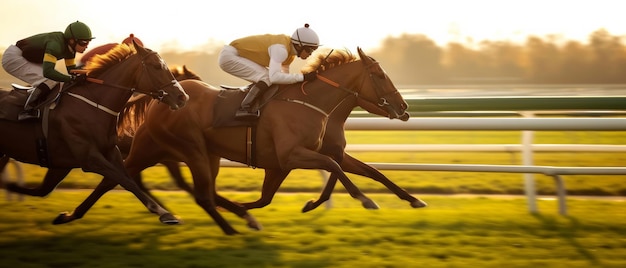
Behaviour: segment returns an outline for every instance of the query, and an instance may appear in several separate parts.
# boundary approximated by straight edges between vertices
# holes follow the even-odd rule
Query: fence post
[[[524,130],[522,133],[522,164],[526,166],[533,166],[534,164],[533,150],[532,148],[534,137],[534,131]],[[534,174],[526,173],[522,176],[524,176],[525,193],[526,193],[528,206],[531,213],[534,213],[538,212],[536,201],[536,191],[535,187]],[[534,114],[531,112],[522,112],[521,114],[526,118],[534,117]]]

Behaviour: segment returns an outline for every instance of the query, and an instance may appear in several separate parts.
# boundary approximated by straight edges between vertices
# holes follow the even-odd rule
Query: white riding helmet
[[[316,47],[319,46],[319,38],[317,34],[312,30],[309,28],[309,24],[307,22],[303,27],[299,28],[293,33],[291,38],[292,42],[292,43],[297,44],[301,46],[312,46]]]

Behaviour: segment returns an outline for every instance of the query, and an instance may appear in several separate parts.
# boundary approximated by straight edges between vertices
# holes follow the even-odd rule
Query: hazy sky
[[[141,39],[147,47],[158,51],[178,47],[185,50],[201,50],[209,44],[220,45],[242,36],[266,33],[279,33],[290,34],[306,22],[317,32],[323,45],[334,47],[346,47],[353,50],[358,46],[368,49],[376,48],[383,38],[403,34],[424,34],[441,45],[451,41],[482,40],[499,40],[522,41],[529,35],[561,34],[565,39],[585,41],[590,33],[603,27],[613,35],[626,36],[626,26],[622,1],[594,0],[590,1],[572,0],[526,0],[522,1],[490,0],[433,0],[429,1],[389,0],[376,1],[366,0],[315,0],[305,1],[283,0],[274,1],[242,0],[205,1],[201,0],[152,0],[148,1],[120,0],[97,1],[89,0],[3,0],[0,18],[0,50],[22,38],[41,32],[63,31],[68,24],[76,20],[82,21],[89,25],[96,38],[89,47],[112,42],[119,42],[131,32]]]

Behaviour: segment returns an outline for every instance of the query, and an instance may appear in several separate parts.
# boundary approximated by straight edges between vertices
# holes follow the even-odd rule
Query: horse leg
[[[178,224],[179,220],[167,210],[162,207],[141,189],[126,172],[122,158],[119,150],[116,149],[109,154],[109,158],[105,158],[103,154],[93,154],[85,159],[89,159],[90,160],[83,163],[83,170],[87,172],[92,172],[103,175],[104,179],[110,179],[121,185],[123,188],[132,193],[140,200],[149,211],[158,215],[161,222],[167,224]],[[109,190],[100,185],[93,191],[104,191],[97,198]]]
[[[388,178],[373,167],[353,157],[346,152],[341,163],[341,166],[344,171],[347,172],[368,177],[383,184],[391,191],[399,197],[400,199],[408,201],[413,208],[419,208],[426,207],[427,203],[411,195],[403,189],[388,179]]]
[[[179,162],[175,161],[163,161],[162,163],[167,169],[170,175],[174,181],[177,186],[191,195],[193,195],[193,188],[187,183],[182,175],[180,168]]]
[[[332,181],[334,176],[341,181],[349,192],[360,192],[357,188],[344,173],[339,163],[329,156],[317,152],[298,145],[297,147],[293,148],[290,153],[282,155],[279,159],[282,161],[281,165],[287,170],[299,168],[304,169],[322,169],[331,173],[330,184],[327,183],[328,188],[326,188],[322,194],[330,196],[330,191],[331,193],[335,182]],[[286,150],[286,148],[278,148],[282,150],[276,150],[279,151]]]
[[[218,194],[216,194],[216,205],[225,209],[246,220],[248,227],[254,230],[261,230],[262,226],[252,215],[248,213],[247,209],[240,204],[233,202]]]
[[[213,168],[215,170],[214,164],[205,157],[196,157],[190,155],[189,159],[194,159],[194,161],[185,162],[191,171],[194,185],[194,194],[195,202],[207,212],[225,234],[229,235],[238,234],[238,233],[222,216],[217,209],[216,200],[215,176],[217,175],[217,171],[211,172]],[[217,166],[219,167],[219,161]],[[211,163],[208,166],[207,163]]]
[[[80,219],[84,216],[87,212],[104,194],[119,184],[114,181],[104,177],[94,190],[72,213],[66,212],[61,212],[53,221],[54,225],[68,223],[75,220]]]
[[[329,200],[332,192],[336,184],[338,178],[346,190],[352,197],[361,201],[363,207],[367,209],[378,209],[379,207],[375,202],[366,196],[358,188],[351,180],[347,178],[343,178],[335,173],[331,173],[324,188],[323,189],[318,200],[311,200],[307,202],[301,212],[307,212],[314,209],[318,207],[323,203]]]
[[[231,201],[220,195],[215,191],[215,199],[216,205],[225,209],[246,220],[248,227],[254,230],[261,230],[262,228],[261,224],[251,215],[243,205]],[[211,156],[209,159],[209,165],[211,169],[211,177],[213,178],[213,182],[216,182],[216,179],[219,172],[221,157]]]
[[[302,209],[303,214],[304,213],[310,211],[318,207],[323,203],[329,200],[331,194],[335,186],[337,181],[337,177],[335,176],[331,173],[331,174],[326,183],[322,191],[318,200],[309,200]]]
[[[62,168],[64,169],[56,168],[49,169],[44,177],[42,184],[35,188],[28,188],[20,186],[16,183],[7,183],[7,190],[17,193],[31,196],[42,197],[46,196],[55,189],[58,184],[64,179],[71,170],[71,169]]]
[[[287,176],[291,171],[285,171],[278,169],[265,169],[265,175],[263,184],[262,189],[261,197],[257,200],[253,202],[244,203],[242,204],[246,209],[250,209],[261,208],[266,206],[270,204],[275,194],[282,183]]]

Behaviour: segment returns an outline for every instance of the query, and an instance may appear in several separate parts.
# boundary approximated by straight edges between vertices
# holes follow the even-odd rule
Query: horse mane
[[[301,73],[308,73],[316,71],[319,72],[324,71],[343,64],[353,62],[359,59],[347,49],[336,49],[324,48],[316,50],[308,59],[306,63],[301,69]]]
[[[143,123],[148,105],[152,99],[150,96],[145,95],[141,95],[136,97],[131,97],[131,98],[119,114],[117,127],[118,131],[118,136],[121,137],[126,136],[133,137],[138,127]],[[169,68],[175,79],[179,81],[190,79],[201,80],[199,76],[194,72],[190,70],[184,65],[180,66],[174,65]]]
[[[136,132],[137,128],[142,124],[145,118],[145,114],[148,106],[152,99],[150,96],[144,95],[140,95],[136,97],[134,95],[127,103],[119,114],[117,123],[118,137],[128,136],[133,137]]]
[[[96,76],[109,67],[122,61],[137,53],[135,46],[123,43],[114,47],[104,54],[98,54],[88,61],[84,69],[87,73],[88,76]],[[138,126],[138,123],[145,113],[147,105],[152,98],[134,98],[134,100],[128,102],[118,116],[117,126],[119,136],[127,135],[132,136]]]
[[[95,55],[92,59],[88,61],[84,69],[87,71],[87,75],[94,76],[98,74],[103,70],[110,66],[120,62],[137,53],[136,48],[132,45],[123,43],[119,44],[104,54]]]

